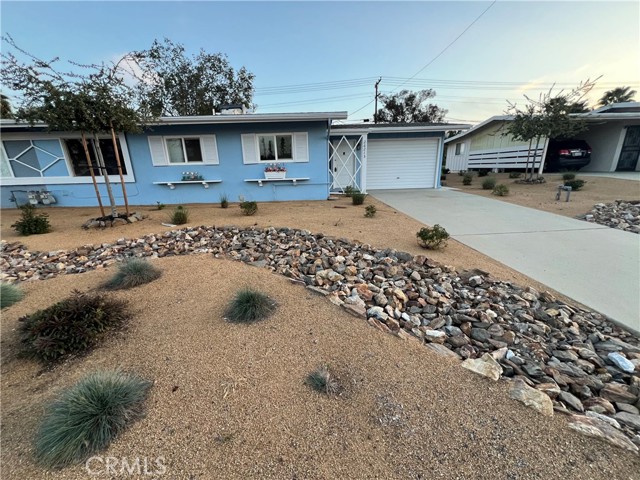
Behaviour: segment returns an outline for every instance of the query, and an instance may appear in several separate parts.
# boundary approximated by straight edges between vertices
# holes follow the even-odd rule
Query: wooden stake
[[[97,182],[94,171],[93,172],[93,167],[90,154],[88,148],[86,139],[84,131],[82,133],[82,143],[84,148],[85,154],[90,171],[91,176],[94,187],[99,205],[102,217],[105,217],[105,213],[98,187]]]
[[[128,218],[130,215],[129,207],[124,178],[122,170],[121,161],[119,153],[118,146],[114,129],[112,124],[110,121],[111,132],[113,145],[118,171],[120,177],[125,206],[126,214]]]
[[[116,204],[111,185],[108,173],[101,150],[99,145],[99,141],[98,137],[95,132],[93,135],[94,140],[94,144],[96,155],[97,161],[102,171],[110,203],[111,213],[112,217],[115,218],[117,217],[117,211]]]

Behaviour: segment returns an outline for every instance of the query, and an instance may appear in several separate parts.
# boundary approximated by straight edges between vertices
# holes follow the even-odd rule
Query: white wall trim
[[[609,169],[607,170],[612,172],[616,171],[618,162],[627,132],[627,127],[632,125],[623,125],[620,132],[618,142]]]

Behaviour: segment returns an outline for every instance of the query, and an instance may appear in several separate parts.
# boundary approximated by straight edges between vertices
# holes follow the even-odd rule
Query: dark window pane
[[[99,144],[108,174],[111,175],[118,175],[117,160],[114,152],[113,143],[113,139],[100,139]],[[124,163],[122,151],[120,144],[119,139],[116,139],[117,146],[121,164],[123,174],[126,175],[126,167]]]
[[[74,176],[90,176],[90,171],[81,139],[66,139],[65,142],[73,169]],[[88,147],[95,175],[101,175],[97,168],[97,164],[94,150],[91,141],[87,140]]]
[[[292,160],[292,135],[284,135],[282,136],[277,136],[276,138],[277,146],[278,160]]]
[[[202,162],[202,156],[199,139],[184,139],[185,144],[185,148],[187,155],[187,162]]]

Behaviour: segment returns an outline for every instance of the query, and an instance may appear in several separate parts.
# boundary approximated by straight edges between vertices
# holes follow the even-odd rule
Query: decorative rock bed
[[[87,246],[68,251],[30,252],[21,245],[2,242],[0,260],[4,281],[33,281],[102,268],[128,257],[161,257],[194,253],[210,253],[217,257],[225,256],[254,266],[267,268],[327,297],[331,301],[380,330],[423,343],[431,350],[457,358],[476,360],[465,366],[486,376],[516,378],[512,396],[546,413],[550,408],[539,402],[540,392],[548,396],[555,411],[587,413],[573,419],[576,430],[602,437],[617,445],[636,451],[640,441],[640,340],[597,313],[566,304],[547,292],[540,292],[495,279],[481,271],[457,272],[454,268],[438,264],[423,256],[388,249],[382,250],[302,230],[276,229],[194,227],[135,239],[120,239],[114,244]]]
[[[629,232],[640,234],[640,201],[626,201],[618,200],[610,204],[597,203],[589,213],[577,217],[577,218]]]
[[[116,216],[110,215],[90,219],[83,224],[81,228],[88,229],[102,229],[108,227],[113,227],[119,225],[123,225],[140,221],[147,217],[143,215],[135,212],[128,216],[125,214],[117,214]]]

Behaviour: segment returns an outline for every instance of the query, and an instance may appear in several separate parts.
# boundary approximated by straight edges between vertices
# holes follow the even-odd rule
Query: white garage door
[[[367,148],[367,171],[366,175],[367,185],[367,190],[382,189],[429,188],[434,188],[437,164],[438,138],[421,138],[419,139],[387,139],[369,140]]]

